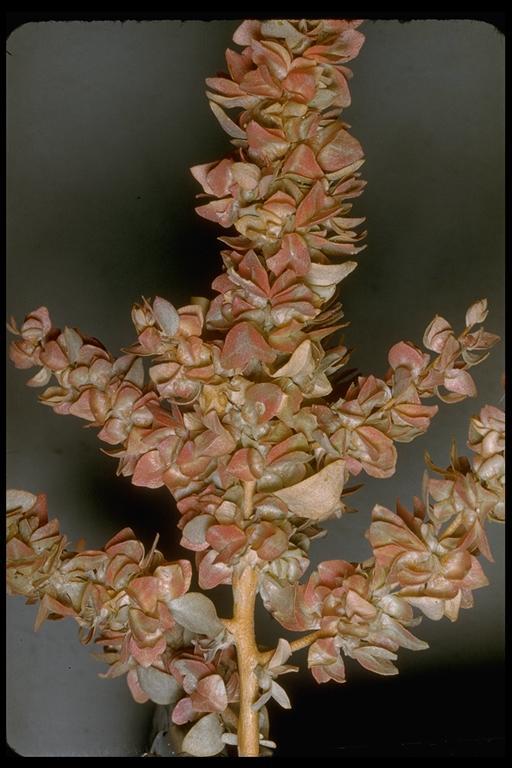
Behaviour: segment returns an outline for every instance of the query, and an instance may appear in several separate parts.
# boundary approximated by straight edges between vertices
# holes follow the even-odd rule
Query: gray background
[[[221,158],[230,147],[210,111],[204,93],[204,78],[220,71],[236,22],[162,22],[28,23],[17,29],[7,40],[8,220],[7,311],[19,320],[31,309],[47,304],[56,325],[71,324],[100,338],[114,352],[134,339],[129,309],[140,296],[162,295],[179,305],[192,295],[208,295],[209,282],[220,269],[216,226],[198,218],[192,209],[198,188],[188,166]],[[489,330],[503,334],[504,318],[504,39],[494,27],[480,22],[426,21],[403,24],[391,21],[365,23],[366,44],[353,64],[352,105],[343,115],[365,148],[367,189],[356,203],[355,214],[367,216],[368,246],[355,273],[345,281],[342,297],[349,326],[345,338],[354,351],[352,362],[364,372],[385,373],[387,348],[402,338],[420,342],[424,328],[437,312],[461,328],[466,307],[484,295],[490,300]],[[23,756],[84,755],[137,755],[143,750],[152,706],[134,704],[123,679],[108,682],[96,676],[102,669],[78,643],[74,622],[47,623],[37,636],[32,631],[36,608],[7,599],[7,735],[9,744]],[[89,546],[98,547],[127,523],[149,544],[155,531],[161,531],[160,547],[169,558],[183,556],[174,528],[177,517],[166,490],[134,489],[126,478],[115,478],[115,461],[101,454],[94,432],[37,404],[34,391],[25,387],[26,374],[7,367],[7,486],[47,492],[50,510],[72,541],[84,535]],[[328,524],[329,536],[313,546],[313,563],[330,558],[360,559],[369,555],[364,532],[374,503],[392,506],[398,494],[406,504],[420,490],[425,448],[441,466],[446,463],[452,436],[463,449],[469,417],[486,402],[498,404],[503,395],[499,377],[504,367],[503,343],[475,373],[479,398],[441,409],[428,435],[400,448],[398,472],[385,482],[368,481],[356,502],[360,513]],[[497,563],[483,565],[492,585],[475,593],[475,609],[463,612],[458,623],[425,621],[416,632],[432,644],[426,653],[400,652],[401,681],[436,672],[449,682],[458,665],[477,672],[503,659],[504,571],[503,528],[491,525],[490,538]],[[372,692],[387,682],[349,663],[343,701],[364,684]],[[263,610],[258,616],[261,641],[271,644],[279,634]],[[313,701],[315,684],[306,674],[293,690]],[[227,616],[227,589],[215,590]]]

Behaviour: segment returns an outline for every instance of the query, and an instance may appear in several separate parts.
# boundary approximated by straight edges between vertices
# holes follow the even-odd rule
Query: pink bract
[[[7,590],[39,605],[36,629],[47,619],[75,618],[83,643],[93,640],[103,649],[97,656],[109,666],[104,677],[125,675],[133,699],[171,707],[171,723],[185,728],[183,752],[210,757],[236,742],[241,756],[256,756],[269,745],[267,703],[271,697],[287,709],[291,702],[276,678],[297,668],[284,664],[294,651],[309,645],[308,664],[317,683],[345,682],[344,656],[380,675],[394,675],[398,649],[422,650],[428,645],[409,630],[420,622],[413,609],[432,619],[457,619],[460,609],[473,605],[473,591],[488,583],[477,556],[493,559],[485,532],[487,520],[504,520],[504,413],[487,405],[471,421],[468,444],[475,455],[471,461],[453,455],[445,470],[428,463],[438,477],[427,477],[411,512],[398,502],[396,512],[376,504],[367,536],[372,552],[362,564],[336,559],[323,562],[304,580],[312,541],[323,534],[321,522],[346,512],[351,476],[390,477],[398,465],[396,443],[408,443],[426,432],[440,407],[430,399],[452,404],[477,395],[470,368],[484,360],[499,338],[481,327],[488,313],[485,298],[470,305],[460,333],[444,318],[436,315],[424,332],[422,349],[410,340],[397,341],[388,352],[389,370],[382,375],[350,375],[334,395],[334,379],[349,361],[349,350],[335,333],[344,326],[339,286],[354,272],[365,234],[351,204],[365,188],[359,172],[365,152],[339,115],[350,103],[348,62],[357,56],[365,39],[358,20],[251,20],[242,22],[232,39],[242,50],[225,52],[228,73],[207,79],[210,108],[234,146],[229,157],[193,166],[192,173],[202,189],[197,214],[221,227],[223,271],[212,281],[213,298],[196,297],[178,309],[160,295],[133,305],[132,316],[137,338],[119,358],[76,328],[55,328],[44,305],[27,315],[9,349],[15,367],[39,369],[27,384],[46,387],[38,399],[59,414],[76,416],[97,429],[106,453],[119,459],[118,472],[140,487],[166,487],[177,502],[182,546],[193,552],[201,591],[231,584],[234,597],[233,619],[219,619],[214,603],[203,593],[190,591],[193,568],[189,560],[166,561],[154,544],[148,553],[131,528],[124,528],[100,550],[70,551],[55,519],[48,521],[45,496],[11,489],[7,497]],[[276,650],[261,652],[254,638],[254,602],[258,592],[271,615],[287,630],[311,633],[292,642],[281,638]]]

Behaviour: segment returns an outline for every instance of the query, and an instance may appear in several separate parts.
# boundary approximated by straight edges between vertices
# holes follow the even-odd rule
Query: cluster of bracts
[[[180,309],[159,297],[135,306],[132,315],[138,341],[115,360],[99,341],[71,328],[55,329],[44,306],[29,314],[19,329],[12,320],[10,357],[18,368],[40,367],[29,386],[47,386],[39,399],[58,413],[78,416],[94,427],[119,462],[119,472],[138,486],[167,487],[177,501],[183,546],[194,551],[202,590],[231,583],[234,567],[245,562],[260,570],[260,591],[267,608],[286,629],[320,631],[309,651],[309,664],[317,681],[344,680],[342,652],[378,674],[393,674],[397,647],[425,648],[409,631],[415,606],[432,618],[456,618],[459,608],[471,605],[471,591],[487,582],[475,556],[490,556],[483,523],[503,517],[503,413],[488,405],[471,424],[470,445],[478,454],[472,465],[456,456],[440,480],[429,480],[412,513],[375,507],[368,535],[374,558],[358,565],[336,560],[321,564],[304,585],[298,582],[307,569],[310,540],[322,534],[318,522],[343,512],[348,479],[363,472],[381,479],[395,473],[397,442],[409,442],[426,431],[438,408],[422,401],[429,397],[452,403],[477,394],[469,368],[483,360],[499,338],[480,327],[488,313],[484,299],[471,306],[458,336],[446,319],[436,316],[424,334],[425,352],[407,340],[391,347],[386,377],[358,376],[336,400],[331,379],[349,360],[344,344],[324,348],[322,341],[340,329],[343,312],[336,299],[339,283],[352,272],[363,235],[354,232],[364,219],[350,218],[351,200],[361,193],[362,147],[337,117],[350,102],[347,62],[356,56],[364,39],[355,21],[244,21],[233,37],[243,52],[226,51],[229,75],[208,79],[210,106],[235,146],[233,157],[191,169],[210,200],[198,208],[199,214],[238,234],[222,238],[224,271],[211,285],[219,295],[211,301],[199,297]],[[192,753],[204,730],[216,745],[234,740],[239,685],[233,643],[209,599],[189,591],[192,565],[186,560],[168,564],[154,547],[147,555],[131,530],[125,528],[100,551],[68,552],[56,521],[47,522],[44,497],[13,490],[8,500],[8,577],[10,591],[40,602],[37,625],[47,617],[74,616],[85,642],[93,637],[103,645],[108,677],[125,674],[135,700],[172,704],[175,724],[194,723],[183,749]],[[284,639],[260,675],[261,731],[265,737],[265,703],[271,695],[286,706],[286,694],[273,679],[285,670],[290,648]],[[242,109],[234,123],[223,109]]]
[[[497,337],[472,327],[486,315],[483,301],[468,310],[465,329],[457,338],[446,321],[438,316],[425,332],[424,344],[436,354],[432,358],[410,343],[399,342],[389,352],[390,371],[385,381],[372,375],[356,379],[343,397],[329,405],[320,403],[316,394],[308,395],[304,372],[325,379],[324,393],[330,385],[326,376],[303,352],[303,344],[276,370],[260,361],[261,382],[222,367],[229,333],[223,341],[204,342],[200,336],[202,309],[196,304],[177,310],[160,298],[145,307],[145,324],[134,352],[114,360],[97,340],[84,337],[75,329],[54,330],[45,307],[30,314],[20,329],[21,340],[11,344],[11,357],[18,367],[42,366],[28,384],[40,385],[55,377],[56,385],[49,386],[39,398],[60,414],[73,414],[100,428],[99,438],[115,448],[108,452],[120,458],[119,473],[132,476],[133,484],[151,487],[166,485],[175,497],[181,515],[182,545],[196,552],[200,588],[208,589],[231,582],[232,567],[249,552],[262,570],[293,582],[307,569],[309,540],[320,533],[316,522],[343,511],[342,495],[349,477],[364,471],[374,477],[389,477],[396,469],[396,441],[407,442],[426,431],[438,406],[422,404],[422,398],[436,394],[444,400],[460,400],[476,391],[467,369]],[[149,337],[159,361],[149,369],[150,384],[144,386],[144,370],[139,348],[147,349]],[[186,406],[177,403],[170,385],[177,379],[180,393],[193,387],[196,394]],[[243,501],[245,484],[254,485],[252,514],[244,518]],[[209,356],[215,362],[202,368],[188,367],[198,349],[196,358]],[[171,382],[160,383],[163,369],[177,371]],[[140,307],[133,311],[139,329]]]
[[[487,520],[504,521],[504,413],[488,405],[471,421],[468,444],[476,454],[471,462],[453,455],[450,467],[437,470],[442,478],[426,477],[423,502],[416,497],[412,514],[398,504],[396,513],[376,505],[367,535],[373,550],[373,557],[360,565],[340,560],[322,562],[304,584],[278,576],[273,569],[263,570],[260,589],[266,607],[287,630],[319,630],[319,637],[309,647],[308,664],[317,682],[346,680],[342,655],[352,657],[369,670],[384,675],[398,672],[393,663],[399,646],[416,650],[428,647],[406,628],[420,623],[413,613],[414,606],[431,619],[457,619],[459,609],[472,606],[472,591],[488,583],[476,556],[492,559],[484,528]],[[105,649],[98,657],[110,665],[106,677],[125,675],[135,701],[172,705],[172,721],[179,726],[193,722],[189,740],[194,737],[193,730],[205,716],[223,744],[236,734],[239,685],[235,651],[231,636],[217,615],[213,604],[204,594],[189,592],[192,569],[187,559],[168,563],[154,546],[148,554],[129,528],[120,532],[100,550],[68,551],[56,519],[48,521],[45,496],[10,490],[7,500],[7,557],[9,593],[25,595],[28,602],[39,602],[36,627],[47,618],[75,617],[84,643],[94,638]],[[262,711],[262,729],[268,720],[264,706],[271,696],[286,707],[289,699],[273,678],[293,668],[283,664],[291,653],[287,640],[281,640],[274,656],[259,670],[261,697],[256,703]]]

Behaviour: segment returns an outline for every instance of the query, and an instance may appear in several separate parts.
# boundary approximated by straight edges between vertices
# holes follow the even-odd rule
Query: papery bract
[[[335,558],[321,563],[301,582],[308,567],[310,543],[324,533],[317,523],[347,511],[345,497],[359,488],[349,484],[352,475],[388,478],[397,470],[396,442],[409,442],[425,433],[439,408],[429,398],[452,404],[477,394],[469,369],[483,361],[499,339],[479,326],[487,317],[487,299],[476,300],[466,312],[464,328],[458,335],[448,320],[437,314],[423,333],[424,351],[410,340],[398,340],[388,352],[389,370],[381,377],[344,370],[351,352],[336,333],[345,326],[339,288],[358,265],[354,258],[364,247],[363,218],[352,214],[352,202],[363,193],[363,149],[339,114],[351,101],[347,63],[357,56],[364,41],[359,20],[244,20],[232,38],[243,50],[226,52],[227,73],[206,79],[210,109],[234,147],[231,156],[190,169],[202,189],[197,214],[221,227],[223,272],[211,281],[215,298],[194,297],[180,308],[160,295],[132,307],[136,341],[115,359],[99,341],[74,328],[55,329],[44,305],[27,315],[19,330],[12,319],[9,356],[18,369],[39,368],[27,384],[44,388],[39,400],[60,415],[75,415],[97,430],[108,454],[119,459],[118,472],[137,486],[169,489],[177,503],[182,546],[194,552],[200,590],[231,584],[234,599],[233,618],[221,619],[207,595],[189,591],[193,570],[189,560],[166,561],[154,543],[148,553],[130,528],[124,528],[100,550],[69,551],[56,519],[48,521],[45,496],[12,489],[7,496],[7,590],[39,605],[35,626],[70,615],[79,624],[81,642],[95,640],[108,667],[103,677],[125,676],[134,700],[171,707],[170,728],[186,728],[181,750],[190,755],[210,758],[235,743],[241,756],[258,756],[275,743],[268,740],[268,700],[289,709],[291,700],[275,678],[296,668],[285,663],[294,650],[309,646],[308,665],[317,683],[344,682],[346,655],[376,674],[395,675],[398,649],[421,650],[428,646],[408,630],[419,622],[412,607],[432,619],[455,618],[473,602],[472,592],[488,583],[477,556],[493,559],[485,532],[487,520],[504,520],[504,413],[488,405],[471,421],[468,445],[475,455],[471,462],[453,451],[448,469],[428,465],[438,476],[425,478],[422,500],[415,498],[412,513],[398,503],[396,513],[377,503],[367,536],[374,554],[361,564]],[[265,607],[286,630],[311,632],[295,641],[281,640],[273,651],[260,651],[254,636],[254,605],[259,592]]]

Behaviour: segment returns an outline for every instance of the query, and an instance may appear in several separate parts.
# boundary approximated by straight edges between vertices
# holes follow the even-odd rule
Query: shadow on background
[[[497,664],[483,666],[477,671],[474,667],[421,675],[383,678],[369,677],[367,682],[359,680],[341,686],[334,684],[318,686],[310,681],[289,678],[287,687],[292,703],[292,711],[286,711],[276,706],[270,706],[271,736],[278,742],[274,757],[505,757],[505,689],[503,667]],[[22,757],[6,744],[6,757]]]
[[[451,671],[431,672],[423,675],[387,677],[376,680],[374,676],[365,681],[347,682],[342,686],[333,683],[306,687],[298,681],[288,678],[287,687],[292,705],[291,713],[273,705],[270,712],[271,734],[277,734],[276,757],[296,756],[305,757],[391,757],[482,756],[499,757],[505,755],[505,688],[503,667],[497,664],[470,668],[462,667]]]

